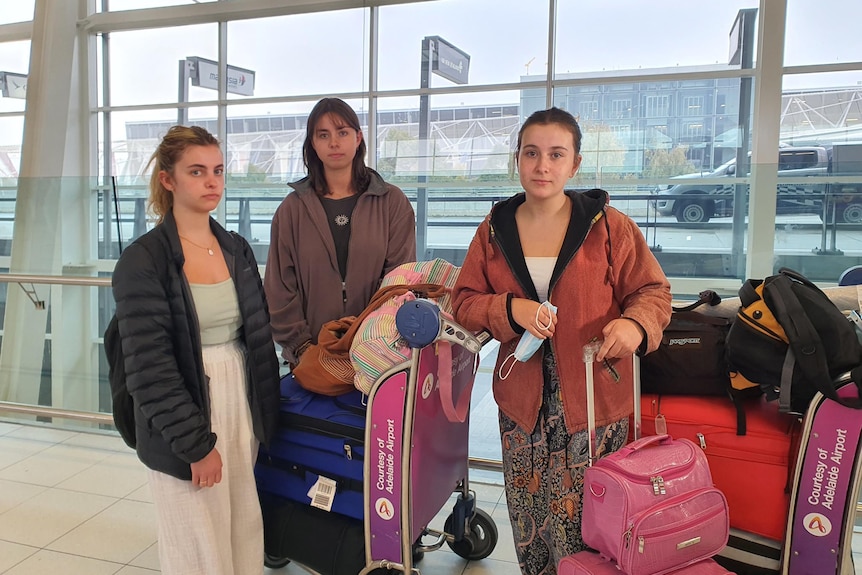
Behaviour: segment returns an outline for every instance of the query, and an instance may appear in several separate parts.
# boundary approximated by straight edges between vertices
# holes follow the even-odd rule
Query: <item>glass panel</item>
[[[113,244],[117,242],[126,245],[152,227],[153,223],[146,211],[149,176],[148,164],[161,139],[170,127],[176,124],[176,109],[113,112],[111,116],[112,123],[111,162],[119,207],[121,226],[116,230],[116,220],[112,219],[108,224],[112,231],[108,241]],[[218,137],[216,130],[216,109],[211,107],[189,109],[189,124],[203,126]],[[101,220],[98,233],[100,242],[105,241],[104,220]],[[99,247],[102,253],[115,253],[116,245]],[[112,205],[107,209],[112,218],[116,218],[116,207]],[[104,205],[100,205],[100,217],[104,219]]]
[[[725,68],[729,60],[730,33],[739,9],[758,7],[758,0],[741,0],[714,2],[709,0],[641,2],[637,0],[614,1],[612,12],[607,2],[600,0],[558,0],[557,37],[554,74],[559,78],[571,74],[600,71],[606,75],[622,75],[626,73],[642,73],[649,69],[659,69],[667,73],[683,71],[683,67],[708,65]],[[608,26],[590,24],[608,21]],[[538,57],[542,61],[545,55],[540,53]],[[614,49],[600,49],[611,45]],[[532,73],[541,73],[541,67]]]
[[[4,372],[9,375],[0,386],[0,400],[96,413],[111,413],[111,396],[107,378],[107,367],[101,343],[101,336],[113,311],[113,300],[110,286],[81,286],[34,284],[29,285],[46,305],[44,310],[35,309],[27,298],[15,298],[21,306],[14,310],[8,308],[7,301],[12,289],[19,290],[14,285],[3,282],[0,286],[0,311],[7,324],[3,328],[10,329],[8,321],[16,321],[15,338],[25,338],[30,346],[43,349],[42,358],[33,357],[28,353],[8,353],[4,358]],[[100,425],[56,419],[55,426],[96,429]],[[61,349],[52,345],[55,338],[65,342]],[[13,414],[2,413],[4,419],[20,417]],[[19,416],[29,420],[33,416]]]
[[[34,17],[35,0],[18,0],[12,1],[10,0],[3,3],[2,11],[0,11],[0,24],[4,24],[31,21]]]
[[[843,270],[858,263],[858,232],[862,220],[862,89],[854,81],[859,73],[845,72],[785,76],[784,81],[780,138],[783,146],[778,153],[779,192],[775,247],[776,269],[782,265],[803,271],[813,281],[836,282]]]
[[[24,115],[19,116],[10,116],[0,117],[0,179],[9,178],[16,178],[19,172],[21,157],[21,145],[23,136],[24,124]]]
[[[524,74],[542,73],[547,53],[548,10],[547,2],[500,2],[496,0],[442,0],[437,2],[415,3],[398,6],[385,6],[380,9],[380,42],[379,89],[384,90],[420,87],[422,43],[424,37],[438,36],[470,56],[468,80],[471,85],[518,82]],[[502,40],[497,22],[518,22],[517,42]],[[453,86],[452,81],[432,73],[431,87]]]
[[[208,2],[214,2],[220,0],[108,0],[108,11],[115,11],[150,8],[172,6],[180,5],[197,4]],[[99,3],[99,8],[102,6]]]
[[[784,61],[786,66],[834,63],[859,62],[862,49],[858,40],[858,24],[862,18],[862,3],[852,0],[825,0],[814,2],[803,0],[788,0],[787,5],[786,28]]]
[[[610,192],[614,206],[627,213],[643,227],[649,243],[656,248],[656,256],[669,276],[737,277],[736,264],[744,259],[742,230],[734,230],[731,219],[734,193],[737,185],[745,186],[747,173],[740,177],[727,169],[726,162],[734,163],[741,143],[738,114],[741,88],[740,79],[712,79],[563,86],[554,90],[554,104],[578,116],[583,133],[581,169],[571,184],[578,188],[602,187]],[[521,110],[524,117],[545,106],[542,96],[528,89],[524,93]],[[745,196],[747,188],[740,188],[739,194]]]
[[[22,41],[20,42],[12,42],[0,43],[0,72],[7,72],[13,76],[6,76],[8,97],[4,97],[0,92],[0,113],[9,112],[24,111],[26,100],[26,77],[29,71],[30,41]],[[2,133],[0,133],[0,139],[4,139]]]
[[[112,33],[110,44],[110,75],[111,103],[116,106],[140,104],[171,103],[179,101],[178,95],[180,84],[180,61],[193,56],[217,61],[217,24],[202,24],[190,26]],[[187,101],[216,100],[218,94],[216,90],[192,86],[189,80]]]
[[[366,40],[368,36],[367,10],[355,9],[286,16],[262,19],[233,21],[228,24],[228,64],[255,71],[254,97],[266,97],[303,94],[330,94],[366,91],[368,83],[368,48]],[[244,97],[230,92],[227,97],[234,99]],[[326,72],[321,74],[321,65],[324,61]]]

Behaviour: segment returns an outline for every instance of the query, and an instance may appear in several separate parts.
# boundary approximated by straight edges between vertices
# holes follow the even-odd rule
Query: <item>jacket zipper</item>
[[[346,281],[342,280],[341,284],[342,290],[342,292],[343,314],[346,315],[347,311],[347,300]]]
[[[581,241],[570,254],[561,270],[560,274],[556,278],[552,278],[553,282],[548,288],[548,298],[550,302],[552,290],[562,274],[568,266],[573,258],[579,251],[595,224],[595,220],[589,224],[588,230]],[[549,338],[549,343],[551,350],[555,357],[559,357],[557,354],[554,343],[553,338]],[[608,217],[604,213],[602,217]]]
[[[200,387],[202,395],[202,408],[204,412],[208,431],[212,434],[210,395],[209,388],[204,368],[202,349],[202,343],[200,339],[200,329],[196,309],[188,280],[185,275],[184,271],[181,270],[183,281],[183,287],[190,311],[189,315],[190,321],[190,335],[197,354],[197,364],[200,381]]]

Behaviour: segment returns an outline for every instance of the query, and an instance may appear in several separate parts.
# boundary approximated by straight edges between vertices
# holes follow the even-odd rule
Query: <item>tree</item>
[[[671,177],[696,171],[694,164],[686,157],[688,146],[678,146],[670,150],[664,149],[652,149],[646,150],[644,156],[646,165],[644,172],[644,177],[656,178]]]

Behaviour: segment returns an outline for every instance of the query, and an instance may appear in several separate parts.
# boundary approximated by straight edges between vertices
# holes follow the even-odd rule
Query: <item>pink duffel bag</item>
[[[729,532],[728,508],[724,495],[714,487],[706,458],[702,450],[688,439],[676,440],[667,435],[654,435],[636,440],[618,451],[598,460],[585,472],[582,529],[583,540],[587,545],[618,564],[621,571],[628,575],[663,575],[711,557],[716,554],[726,545]]]
[[[558,566],[557,575],[622,575],[616,564],[591,551],[583,551],[562,559]],[[721,566],[712,559],[707,559],[671,572],[668,575],[735,575]]]

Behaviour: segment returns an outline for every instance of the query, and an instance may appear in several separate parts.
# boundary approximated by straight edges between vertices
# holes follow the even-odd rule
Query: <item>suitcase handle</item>
[[[586,372],[586,398],[588,433],[588,466],[592,466],[593,462],[597,459],[597,436],[595,414],[594,372],[593,367],[595,354],[601,349],[602,341],[594,340],[584,345],[582,349]],[[635,352],[632,356],[633,392],[633,419],[634,431],[633,435],[636,440],[640,439],[641,428],[640,379],[640,361],[638,356]]]

